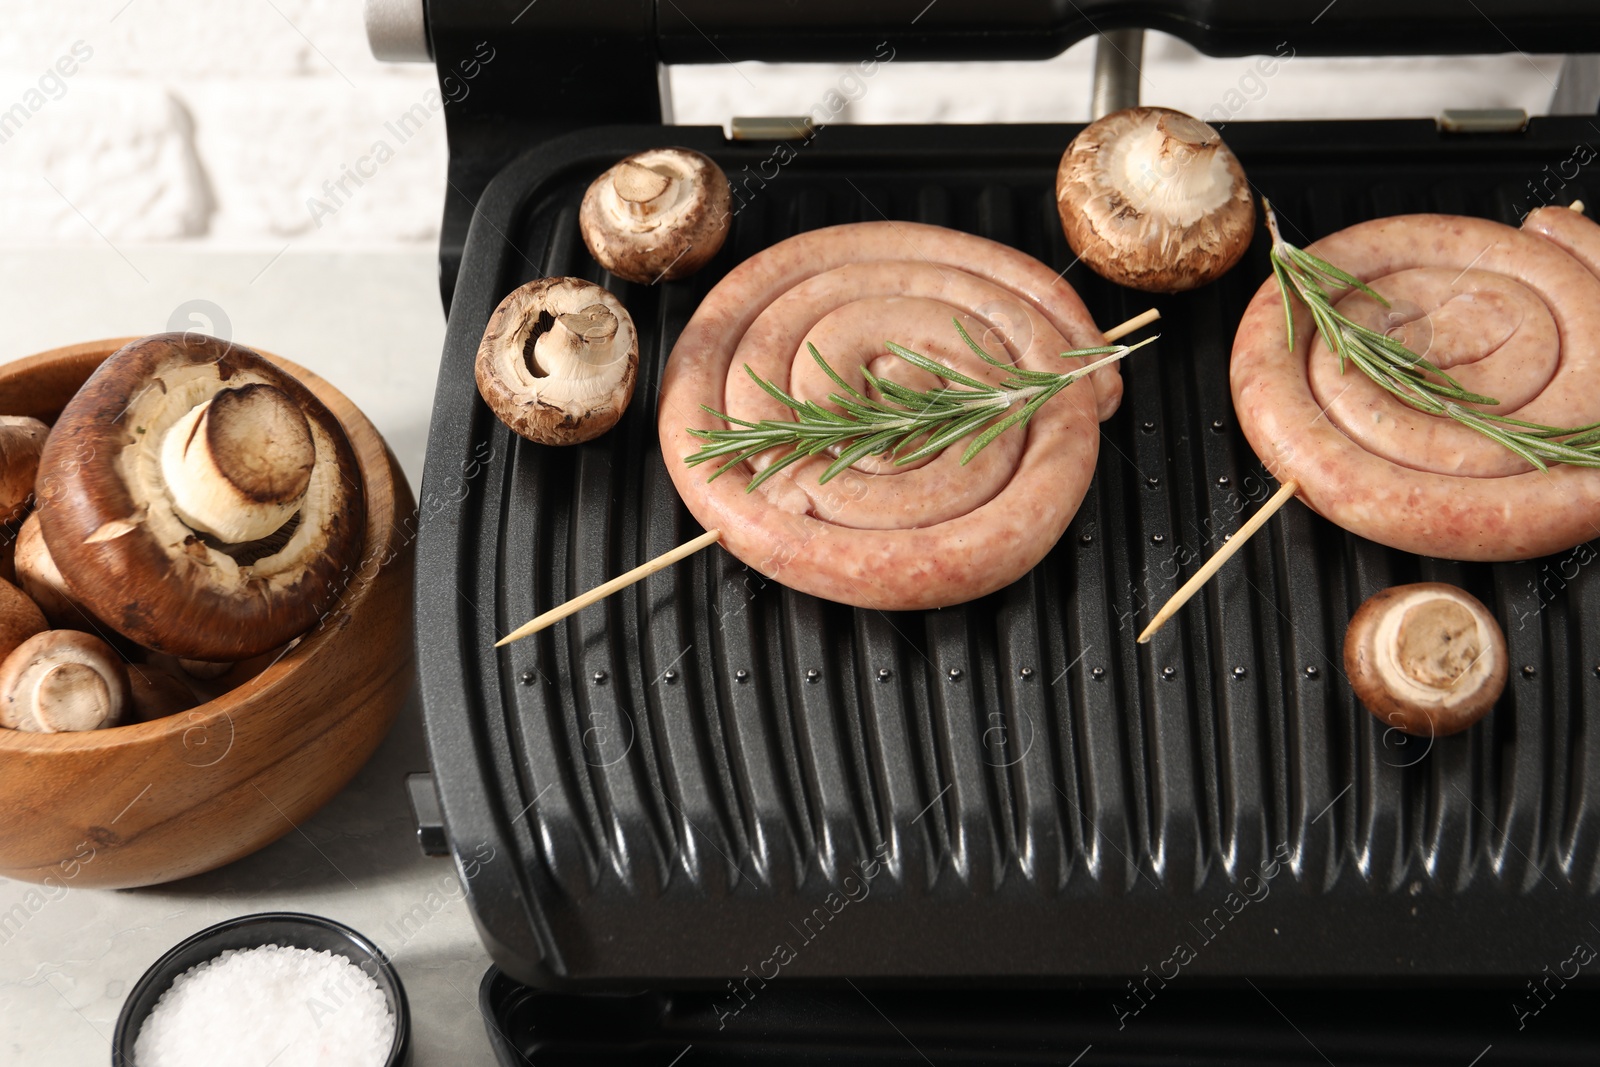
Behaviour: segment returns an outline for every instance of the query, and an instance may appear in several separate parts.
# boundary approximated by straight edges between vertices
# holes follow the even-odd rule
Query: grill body
[[[522,982],[573,990],[721,983],[764,967],[786,943],[785,977],[909,981],[1102,981],[1160,969],[1186,944],[1185,974],[1208,977],[1521,979],[1566,958],[1590,927],[1600,870],[1600,583],[1592,544],[1552,558],[1490,567],[1414,557],[1358,539],[1293,502],[1147,647],[1133,641],[1146,619],[1275,488],[1236,428],[1226,374],[1234,327],[1268,270],[1264,237],[1223,280],[1192,293],[1154,298],[1114,287],[1073,262],[1054,212],[1054,169],[1076,126],[831,128],[803,145],[725,141],[717,129],[673,128],[669,139],[715,157],[743,195],[726,248],[699,276],[649,288],[602,274],[583,248],[575,217],[585,185],[616,158],[663,142],[660,126],[596,128],[555,139],[500,171],[477,205],[451,310],[422,490],[417,633],[424,711],[440,799],[475,919],[497,964]],[[842,607],[783,589],[713,548],[502,652],[490,646],[517,624],[699,533],[672,489],[655,436],[656,383],[673,342],[708,288],[735,263],[795,231],[878,218],[934,222],[1009,243],[1063,270],[1103,327],[1157,305],[1162,339],[1126,362],[1123,409],[1104,426],[1096,480],[1065,537],[1028,577],[985,599],[939,612],[888,614]],[[1544,118],[1517,135],[1448,136],[1425,122],[1230,123],[1225,133],[1253,181],[1301,243],[1364,218],[1440,210],[1515,222],[1529,207],[1586,196],[1587,173],[1556,188],[1545,179],[1596,133],[1586,119]],[[492,308],[511,288],[541,274],[575,274],[613,289],[640,329],[640,385],[621,424],[595,442],[558,451],[516,439],[476,395],[471,361]],[[1508,636],[1513,674],[1498,708],[1473,731],[1428,743],[1387,731],[1355,702],[1341,674],[1345,622],[1363,598],[1387,585],[1424,580],[1458,583],[1491,606]]]

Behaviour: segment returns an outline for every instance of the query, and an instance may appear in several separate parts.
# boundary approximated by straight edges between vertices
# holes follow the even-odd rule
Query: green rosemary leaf
[[[964,342],[987,362],[1009,372],[999,385],[980,381],[890,341],[886,349],[905,362],[938,377],[943,384],[921,391],[862,370],[867,389],[878,394],[876,398],[848,384],[809,343],[810,354],[839,391],[828,396],[837,411],[813,401],[801,401],[745,364],[746,374],[767,394],[794,415],[793,420],[745,421],[704,406],[703,411],[727,424],[727,428],[688,430],[702,445],[683,459],[690,467],[722,459],[708,481],[770,449],[789,449],[753,476],[746,488],[749,492],[780,471],[809,456],[836,451],[836,457],[818,478],[823,484],[868,455],[893,455],[895,463],[907,463],[935,454],[966,437],[979,434],[963,455],[963,464],[1011,426],[1024,425],[1043,404],[1099,366],[1110,364],[1154,340],[1154,336],[1131,346],[1113,345],[1060,353],[1061,357],[1094,360],[1086,367],[1065,373],[1011,367],[984,352],[957,321],[956,327]]]
[[[1362,292],[1386,308],[1390,307],[1389,301],[1358,278],[1308,252],[1295,248],[1290,254],[1310,267],[1312,271],[1335,283],[1347,288],[1354,288]]]
[[[1452,405],[1447,405],[1446,414],[1453,419],[1472,428],[1514,452],[1541,471],[1547,471],[1548,467],[1537,453],[1514,435],[1491,425],[1481,424],[1466,415],[1465,410]]]
[[[893,402],[915,411],[923,411],[941,408],[946,402],[945,398],[922,392],[864,370],[869,383],[887,401]]]
[[[766,480],[792,464],[808,457],[806,452],[796,450],[774,461],[754,476],[746,488],[746,492],[754,491]]]
[[[1294,349],[1294,320],[1291,296],[1307,307],[1318,332],[1338,358],[1341,374],[1351,362],[1375,383],[1407,405],[1428,414],[1446,416],[1506,448],[1536,468],[1544,472],[1551,462],[1600,468],[1600,422],[1569,428],[1549,426],[1463,406],[1467,404],[1498,406],[1499,400],[1467,390],[1458,380],[1393,337],[1357,323],[1338,311],[1329,289],[1359,290],[1388,308],[1388,301],[1359,279],[1340,268],[1283,240],[1271,205],[1264,202],[1266,224],[1273,241],[1269,257],[1282,296],[1290,349]]]
[[[970,388],[983,389],[991,388],[988,384],[965,375],[951,368],[893,342],[886,342],[886,348],[895,355],[909,363],[938,377]]]
[[[1007,408],[998,404],[996,406],[980,408],[967,417],[957,421],[929,437],[928,441],[919,448],[905,455],[897,457],[896,464],[903,465],[937,453],[964,437],[975,432],[986,423],[1005,412]]]
[[[859,392],[842,378],[824,359],[813,343],[807,341],[807,347],[811,356],[817,364],[832,381],[857,401],[870,404],[869,398]]]
[[[754,429],[755,424],[736,419],[729,416],[705,405],[699,405],[703,410],[714,417],[728,423]],[[696,436],[700,436],[717,431],[711,431],[691,430]]]
[[[780,388],[774,383],[762,378],[746,363],[744,368],[748,376],[764,391],[784,405],[797,412],[802,410],[805,405]]]
[[[958,333],[963,341],[979,358],[993,366],[1005,368],[1010,368],[1010,364],[1005,363],[992,356],[975,341],[965,329],[958,319],[952,318]]]
[[[1269,256],[1273,271],[1279,285],[1283,305],[1288,336],[1287,340],[1289,349],[1294,350],[1294,317],[1292,309],[1290,294],[1292,283],[1288,277],[1287,268],[1279,261],[1275,249]]]
[[[819,484],[825,484],[859,459],[885,451],[892,447],[893,442],[899,434],[897,430],[890,428],[865,438],[843,450],[835,461],[827,467],[818,479]]]

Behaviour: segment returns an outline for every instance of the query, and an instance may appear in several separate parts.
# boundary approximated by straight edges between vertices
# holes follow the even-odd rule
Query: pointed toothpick
[[[1205,585],[1216,572],[1279,510],[1298,492],[1298,483],[1291,479],[1281,485],[1277,492],[1176,592],[1163,606],[1137,639],[1138,644],[1144,644]]]
[[[565,618],[719,541],[721,531],[713,529],[557,607],[538,616],[495,643],[495,647],[502,647],[544,629]]]
[[[1107,343],[1112,343],[1142,327],[1160,319],[1160,311],[1155,308],[1151,308],[1104,333]]]

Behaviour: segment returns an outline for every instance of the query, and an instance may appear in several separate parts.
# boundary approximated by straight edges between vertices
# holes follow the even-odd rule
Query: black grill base
[[[1121,1067],[1278,1067],[1329,1062],[1348,1067],[1465,1067],[1483,1063],[1591,1065],[1596,1057],[1592,1020],[1600,1004],[1600,991],[1551,982],[1537,996],[1526,988],[1466,987],[1422,991],[1398,985],[1363,990],[1241,982],[1197,988],[1140,975],[1130,988],[884,988],[870,984],[821,987],[742,979],[716,992],[650,992],[607,996],[550,994],[519,986],[492,967],[480,986],[480,1007],[502,1067],[606,1064],[645,1067],[682,1064],[825,1064],[978,1067],[1094,1064]]]

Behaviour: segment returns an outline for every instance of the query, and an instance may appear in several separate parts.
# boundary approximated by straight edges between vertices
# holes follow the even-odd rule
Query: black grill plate
[[[566,988],[723,982],[792,945],[794,978],[1123,981],[1191,946],[1186,975],[1324,978],[1534,976],[1592,938],[1600,852],[1600,589],[1590,545],[1552,559],[1487,567],[1416,558],[1366,543],[1292,503],[1151,646],[1135,646],[1137,628],[1273,488],[1235,426],[1225,372],[1235,324],[1268,269],[1263,239],[1228,277],[1193,294],[1153,299],[1108,285],[1071,260],[1053,210],[1054,167],[1075,126],[829,128],[792,153],[695,128],[605,127],[551,142],[502,171],[479,204],[452,310],[429,444],[420,549],[418,639],[427,725],[443,808],[476,918],[497,963],[523,981]],[[939,223],[1002,240],[1063,269],[1103,326],[1158,305],[1162,340],[1127,364],[1124,407],[1104,428],[1098,475],[1069,532],[1031,576],[979,602],[938,612],[888,615],[829,604],[780,588],[714,548],[502,653],[489,646],[518,623],[699,533],[667,480],[653,422],[660,365],[706,290],[733,264],[797,230],[882,217]],[[1230,123],[1225,132],[1258,187],[1302,242],[1370,217],[1433,209],[1513,221],[1594,127],[1579,119],[1536,119],[1523,135],[1450,137],[1421,122]],[[594,443],[558,451],[520,442],[493,419],[474,390],[472,356],[492,308],[514,286],[543,273],[587,276],[619,294],[641,330],[641,384],[622,424]],[[1458,583],[1491,605],[1508,634],[1514,672],[1501,706],[1470,733],[1429,744],[1390,734],[1352,700],[1339,655],[1349,613],[1379,587],[1421,579]],[[584,186],[619,156],[663,143],[681,143],[710,153],[750,195],[724,251],[700,276],[650,289],[604,277],[582,247],[575,216]],[[1537,195],[1563,202],[1587,193],[1581,178]],[[869,884],[845,880],[876,854],[888,858]]]

